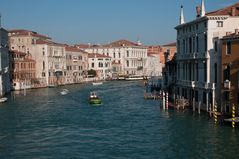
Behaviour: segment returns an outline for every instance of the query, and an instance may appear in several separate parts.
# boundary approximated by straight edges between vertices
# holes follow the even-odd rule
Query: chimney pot
[[[199,4],[196,8],[196,17],[200,17],[201,7]]]
[[[231,10],[231,14],[232,16],[236,16],[236,12],[235,14],[236,11],[236,8],[234,7],[232,7]]]
[[[235,29],[235,34],[237,35],[239,32],[239,30],[237,29]]]
[[[232,33],[230,32],[226,32],[226,36],[230,35]]]

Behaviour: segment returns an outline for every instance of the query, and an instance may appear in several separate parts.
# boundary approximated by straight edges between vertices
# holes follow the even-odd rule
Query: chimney
[[[235,29],[235,35],[238,35],[239,31],[238,29]]]
[[[236,16],[236,9],[237,8],[233,7],[231,9],[231,16]]]
[[[196,16],[197,18],[200,17],[201,7],[199,4],[196,8]]]
[[[226,36],[231,35],[231,32],[226,32]]]

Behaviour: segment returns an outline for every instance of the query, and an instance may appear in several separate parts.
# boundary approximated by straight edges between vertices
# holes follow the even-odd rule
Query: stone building
[[[239,24],[239,13],[238,6],[239,8],[239,3],[212,12],[206,13],[205,12],[204,0],[202,0],[201,5],[197,7],[196,19],[188,22],[184,22],[183,7],[181,7],[180,24],[175,28],[177,31],[177,48],[176,61],[177,65],[176,84],[176,92],[179,97],[183,97],[187,99],[193,103],[190,104],[206,111],[214,109],[209,105],[213,106],[216,101],[220,106],[221,98],[221,82],[220,80],[221,74],[219,70],[221,66],[220,65],[221,60],[220,39],[221,38],[226,35],[226,32],[231,32],[238,28]]]

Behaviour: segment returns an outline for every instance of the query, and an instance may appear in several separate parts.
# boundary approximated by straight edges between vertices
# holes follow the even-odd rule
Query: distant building
[[[96,71],[96,73],[97,79],[102,80],[109,78],[113,77],[112,76],[112,69],[111,62],[112,64],[111,57],[109,56],[96,53],[91,53],[89,54],[88,55],[88,62],[89,66],[88,69],[91,70],[91,69]]]
[[[222,38],[222,44],[221,65],[221,84],[222,92],[221,90],[222,96],[221,100],[222,104],[222,110],[227,113],[231,113],[232,111],[232,105],[234,104],[236,107],[238,113],[239,95],[239,33],[237,28],[234,33],[230,33]]]
[[[9,69],[9,63],[10,65],[9,56],[8,38],[8,31],[0,27],[0,64],[1,62],[0,69],[0,97],[4,96],[6,93],[10,92],[11,88],[10,78]]]
[[[26,30],[10,30],[9,33],[10,50],[15,50],[21,52],[23,52],[32,57],[32,59],[36,61],[36,79],[34,82],[42,87],[48,86],[65,84],[66,68],[66,61],[65,46],[62,44],[56,43],[54,42],[47,36],[39,34],[37,32]]]
[[[28,89],[33,87],[34,89],[35,72],[36,74],[35,66],[36,62],[34,61],[30,55],[28,55],[25,53],[17,51],[10,51],[12,62],[11,72],[12,78],[11,76],[12,82],[12,86],[13,90],[17,90]],[[36,83],[35,83],[36,85],[38,84]]]
[[[83,82],[84,80],[87,76],[88,64],[88,53],[77,48],[72,46],[67,46],[69,45],[65,46],[66,54],[66,66],[67,70],[66,79],[66,84],[71,84]]]
[[[143,46],[142,46],[140,42],[136,43],[126,40],[120,40],[104,45],[91,45],[90,47],[83,49],[86,51],[90,53],[97,53],[102,55],[109,56],[112,58],[112,72],[113,76],[128,75],[140,75],[142,76],[146,74],[147,51],[147,47]]]
[[[238,6],[239,8],[239,3],[211,12],[205,13],[204,1],[202,0],[201,6],[198,6],[197,9],[196,19],[189,22],[184,22],[183,11],[183,7],[181,7],[180,24],[176,26],[177,34],[177,50],[176,61],[177,65],[176,84],[176,92],[179,97],[183,97],[192,101],[195,99],[196,107],[201,106],[200,108],[207,111],[214,108],[209,105],[213,106],[216,101],[219,106],[221,103],[221,83],[220,78],[221,74],[219,70],[221,60],[220,56],[221,51],[219,45],[220,41],[219,39],[226,35],[226,32],[231,32],[238,28],[239,24],[239,13]]]
[[[160,56],[159,54],[149,53],[148,52],[146,67],[147,69],[146,76],[151,77],[162,77],[162,71],[163,65],[164,64],[160,63]]]
[[[174,43],[165,44],[165,45],[149,46],[148,46],[147,50],[148,48],[148,54],[158,54],[159,56],[160,63],[162,63],[164,65],[166,62],[164,57],[164,53],[167,52],[168,52],[169,56],[168,55],[169,60],[173,60],[172,59],[177,50],[175,41]]]

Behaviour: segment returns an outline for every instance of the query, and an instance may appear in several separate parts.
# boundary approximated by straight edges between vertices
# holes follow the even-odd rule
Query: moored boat
[[[97,105],[102,103],[102,100],[97,96],[96,92],[92,92],[91,91],[90,96],[88,100],[90,104]]]
[[[102,83],[104,82],[93,82],[92,84],[95,86],[100,85],[104,84]]]
[[[69,93],[69,90],[65,89],[61,89],[63,90],[59,93],[62,95],[65,95]]]
[[[7,97],[4,97],[0,98],[0,103],[6,102],[8,98]]]

